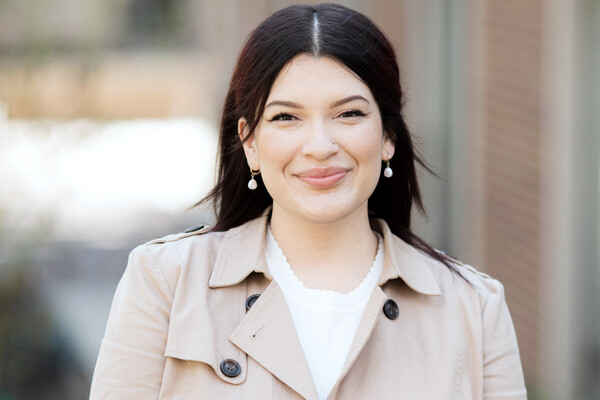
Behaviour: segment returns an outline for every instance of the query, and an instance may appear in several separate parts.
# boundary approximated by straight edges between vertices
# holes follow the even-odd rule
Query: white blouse
[[[365,307],[379,279],[383,266],[383,241],[378,233],[378,250],[374,261],[368,273],[359,286],[349,293],[341,293],[329,290],[311,289],[305,287],[295,274],[272,234],[269,227],[267,235],[265,254],[270,274],[281,288],[288,306],[320,399],[326,399],[340,375]]]

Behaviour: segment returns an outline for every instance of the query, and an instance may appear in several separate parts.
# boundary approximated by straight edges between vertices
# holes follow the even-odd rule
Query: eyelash
[[[349,111],[345,111],[338,115],[341,117],[349,118],[354,117],[362,117],[366,115],[366,114],[359,110],[347,110]]]
[[[269,120],[269,122],[278,121],[290,121],[295,119],[297,118],[293,115],[288,113],[281,113],[277,114]],[[366,114],[359,110],[349,110],[341,113],[339,116],[344,118],[361,117],[366,116]]]
[[[279,113],[270,119],[269,122],[278,121],[290,121],[294,119],[296,119],[296,117],[291,114],[287,113]]]

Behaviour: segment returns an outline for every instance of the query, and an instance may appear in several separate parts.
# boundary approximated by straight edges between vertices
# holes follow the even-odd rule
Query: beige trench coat
[[[207,233],[203,231],[169,236],[138,247],[131,254],[128,266],[116,292],[94,375],[91,391],[91,399],[317,399],[317,393],[282,292],[269,275],[263,252],[268,216],[263,216],[227,232]],[[341,376],[328,399],[526,399],[526,394],[515,334],[500,282],[463,265],[456,267],[469,282],[436,261],[416,250],[391,233],[384,221],[374,220],[371,225],[384,236],[384,267],[379,283],[368,302]],[[227,359],[236,361],[241,369],[238,376],[228,377],[220,370],[221,363]],[[394,320],[387,318],[382,308],[387,299],[396,300],[400,315]],[[246,310],[246,299],[253,294],[262,294],[250,309]]]

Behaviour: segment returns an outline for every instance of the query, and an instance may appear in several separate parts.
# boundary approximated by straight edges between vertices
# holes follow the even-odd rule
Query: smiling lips
[[[315,188],[322,189],[330,188],[346,176],[349,171],[348,169],[339,167],[328,167],[324,168],[315,168],[307,170],[295,175],[302,181]]]

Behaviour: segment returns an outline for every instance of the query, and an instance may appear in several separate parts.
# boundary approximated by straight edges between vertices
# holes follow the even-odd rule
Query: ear
[[[395,148],[395,144],[389,137],[385,137],[383,142],[382,149],[382,159],[383,161],[387,161],[393,157],[394,156]]]
[[[238,133],[239,137],[243,144],[244,150],[247,160],[249,167],[254,170],[260,170],[260,164],[258,156],[258,152],[256,146],[255,134],[249,136],[249,128],[247,122],[244,117],[238,120]]]

